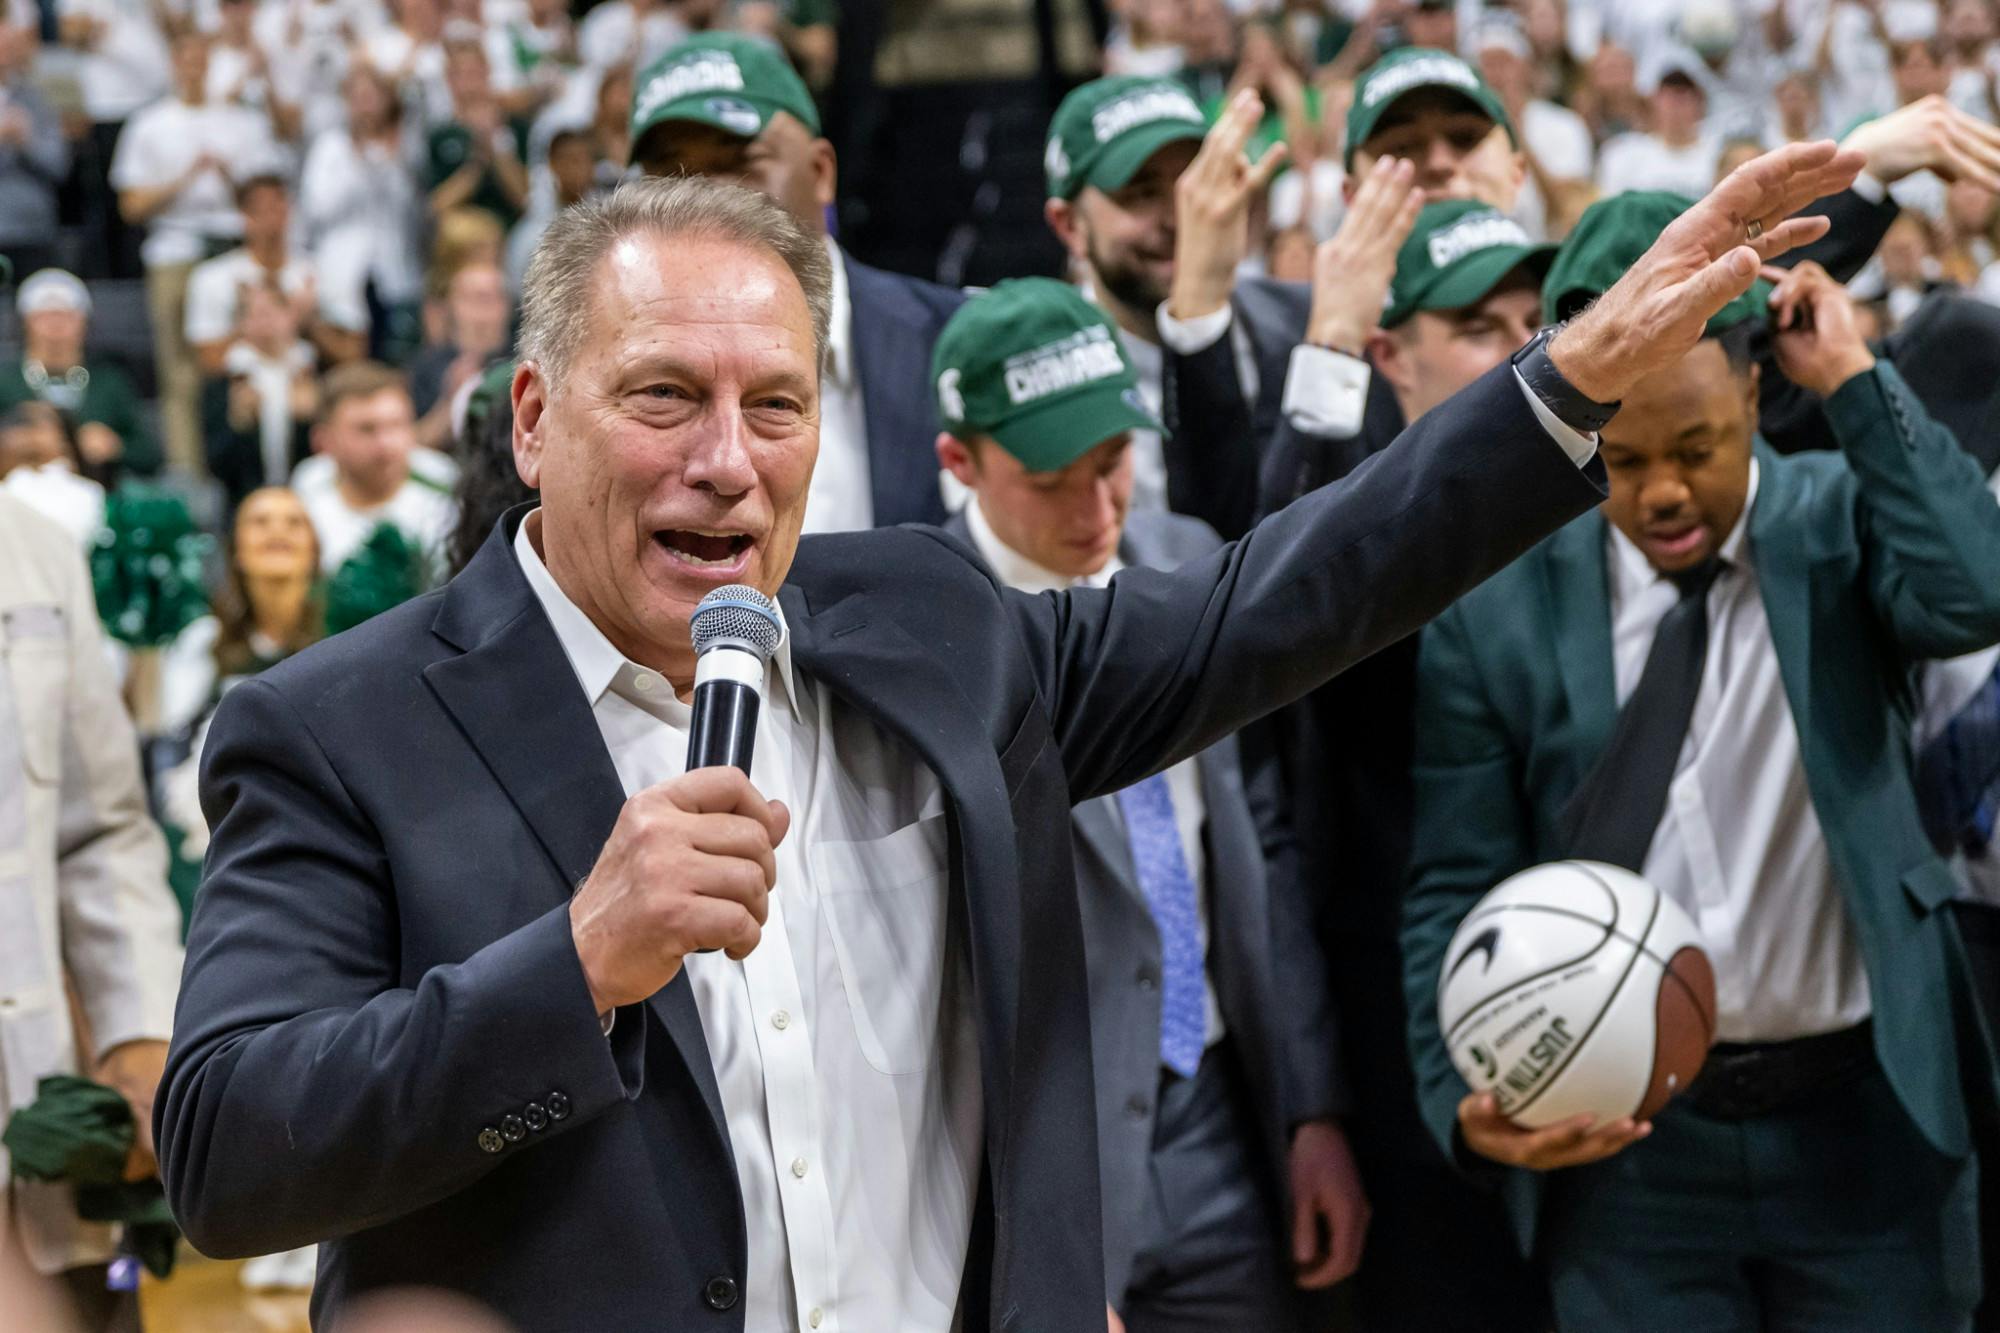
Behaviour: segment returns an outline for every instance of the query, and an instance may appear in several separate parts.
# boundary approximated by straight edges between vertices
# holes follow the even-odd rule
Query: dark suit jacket
[[[1969,1148],[1967,1097],[1994,1097],[1993,1075],[1970,1004],[1961,945],[1950,911],[1956,881],[1925,839],[1910,778],[1911,665],[2000,642],[2000,516],[1977,468],[1917,404],[1887,363],[1845,385],[1826,402],[1844,452],[1781,456],[1760,445],[1761,482],[1748,527],[1751,556],[1800,742],[1807,785],[1871,982],[1876,1053],[1904,1107],[1940,1153],[1962,1157]],[[1582,517],[1460,603],[1423,634],[1419,687],[1416,850],[1405,914],[1406,999],[1424,1114],[1435,1137],[1450,1150],[1464,1087],[1437,1034],[1436,991],[1442,954],[1456,925],[1481,894],[1515,871],[1566,855],[1559,813],[1609,739],[1616,713],[1603,516]],[[1518,1228],[1531,1237],[1540,1183],[1528,1172],[1511,1172],[1509,1186]]]
[[[509,549],[518,510],[454,582],[294,657],[229,693],[213,719],[202,792],[212,839],[155,1126],[170,1202],[194,1244],[213,1255],[245,1255],[325,1241],[315,1307],[324,1320],[360,1290],[414,1281],[462,1291],[497,1308],[521,1329],[741,1328],[741,1303],[719,1312],[707,1301],[743,1278],[746,1229],[708,1050],[684,974],[601,1036],[568,929],[567,902],[614,825],[624,794],[567,659]],[[1099,1331],[1103,1289],[1086,977],[1069,831],[1069,808],[1191,756],[1422,622],[1603,496],[1601,465],[1579,470],[1545,434],[1513,379],[1493,375],[1357,474],[1173,574],[1132,568],[1107,591],[1033,597],[1000,590],[961,543],[922,526],[805,539],[782,595],[796,669],[879,723],[936,772],[946,793],[951,895],[967,926],[985,1108],[985,1177],[963,1299],[969,1328]],[[558,1092],[567,1114],[494,1154],[481,1150],[480,1132],[536,1102],[554,1118]]]
[[[933,343],[949,318],[967,298],[965,292],[865,265],[843,253],[852,312],[851,336],[866,422],[874,522],[879,528],[909,522],[943,523],[946,514],[939,485],[935,441],[940,429],[932,390],[931,361]]]
[[[1291,820],[1274,755],[1259,745],[1242,754],[1233,735],[1195,756],[1206,815],[1208,975],[1251,1096],[1252,1154],[1262,1161],[1264,1194],[1281,1210],[1289,1197],[1287,1164],[1292,1127],[1346,1110],[1346,1092],[1339,1073],[1339,1036],[1292,844]],[[1152,1150],[1160,1072],[1162,950],[1158,930],[1136,870],[1116,795],[1087,800],[1072,811],[1084,942],[1089,969],[1107,1291],[1115,1304],[1128,1288],[1151,1167],[1171,1171],[1172,1162],[1154,1163]],[[1169,570],[1212,553],[1222,544],[1200,521],[1169,513],[1144,513],[1128,519],[1120,554],[1126,565]],[[946,529],[972,544],[962,513]],[[1287,1222],[1274,1216],[1272,1236],[1284,1235]]]

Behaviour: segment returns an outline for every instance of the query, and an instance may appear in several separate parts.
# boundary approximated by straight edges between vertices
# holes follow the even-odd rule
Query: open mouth
[[[753,543],[750,535],[742,533],[724,533],[685,529],[671,529],[655,532],[653,540],[677,560],[696,567],[726,567],[736,564]]]
[[[1706,529],[1701,523],[1679,531],[1670,533],[1652,532],[1647,534],[1648,542],[1661,554],[1673,557],[1686,555],[1697,549],[1705,536]]]

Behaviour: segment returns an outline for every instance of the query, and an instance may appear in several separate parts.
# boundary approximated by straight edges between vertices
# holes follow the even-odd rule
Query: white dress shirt
[[[1760,484],[1755,459],[1744,513],[1719,549],[1726,566],[1708,594],[1709,636],[1699,695],[1662,817],[1643,868],[1644,877],[1690,912],[1715,970],[1718,1039],[1729,1041],[1775,1041],[1837,1030],[1865,1020],[1871,1012],[1868,980],[1807,786],[1796,725],[1790,710],[1746,532]],[[1617,697],[1622,705],[1639,681],[1659,623],[1680,596],[1674,583],[1655,572],[1638,548],[1613,527],[1607,540]]]
[[[752,773],[759,790],[791,810],[791,829],[777,850],[777,879],[759,946],[739,963],[718,952],[684,958],[716,1078],[748,1228],[743,1320],[754,1333],[945,1333],[953,1324],[977,1191],[983,1127],[977,1036],[963,928],[949,919],[943,790],[934,772],[867,717],[793,669],[787,635],[767,670]],[[516,556],[570,661],[627,795],[683,773],[690,713],[664,677],[623,657],[553,581],[530,537],[541,524],[536,510],[516,534]]]
[[[1206,812],[1197,760],[1190,757],[1165,771],[1184,859],[1194,886],[1198,943],[1204,962],[1205,1047],[1213,1047],[1224,1034],[1223,1020],[1215,988],[1206,966],[1210,934],[1207,913]],[[967,504],[964,511],[975,549],[1004,585],[1030,593],[1060,591],[1075,587],[1105,588],[1124,565],[1116,553],[1098,573],[1078,578],[1056,574],[1009,547],[993,530],[975,495]]]
[[[853,314],[844,255],[830,237],[826,242],[832,264],[831,311],[826,363],[820,385],[820,419],[819,452],[809,486],[803,533],[814,533],[864,530],[874,526],[869,452],[863,391],[857,376],[852,325]]]

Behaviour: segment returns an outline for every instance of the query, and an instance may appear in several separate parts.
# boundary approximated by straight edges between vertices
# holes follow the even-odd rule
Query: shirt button
[[[491,1154],[496,1154],[502,1151],[505,1145],[505,1141],[497,1130],[491,1127],[481,1129],[477,1139],[478,1146],[484,1152]]]
[[[771,1017],[772,1026],[779,1030],[785,1030],[789,1027],[790,1018],[787,1011],[781,1009],[774,1012]]]
[[[640,673],[635,676],[634,687],[639,693],[650,693],[655,687],[656,679],[653,675],[646,673]]]
[[[806,1159],[802,1157],[794,1159],[791,1165],[791,1171],[795,1178],[802,1178],[807,1174],[808,1166]]]
[[[817,1307],[813,1307],[808,1314],[808,1323],[810,1327],[817,1328],[821,1325],[823,1318],[823,1312],[821,1308]]]
[[[1136,985],[1143,991],[1151,991],[1157,984],[1157,975],[1155,969],[1150,965],[1142,965],[1139,969],[1136,976]]]
[[[709,1279],[703,1286],[703,1300],[710,1308],[719,1311],[725,1311],[734,1307],[738,1300],[738,1287],[734,1280],[724,1275]]]

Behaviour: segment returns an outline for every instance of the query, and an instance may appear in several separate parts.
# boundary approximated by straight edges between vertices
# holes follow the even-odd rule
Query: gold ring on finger
[[[1765,229],[1760,220],[1753,218],[1746,223],[1747,239],[1753,242],[1760,238],[1763,234]]]

